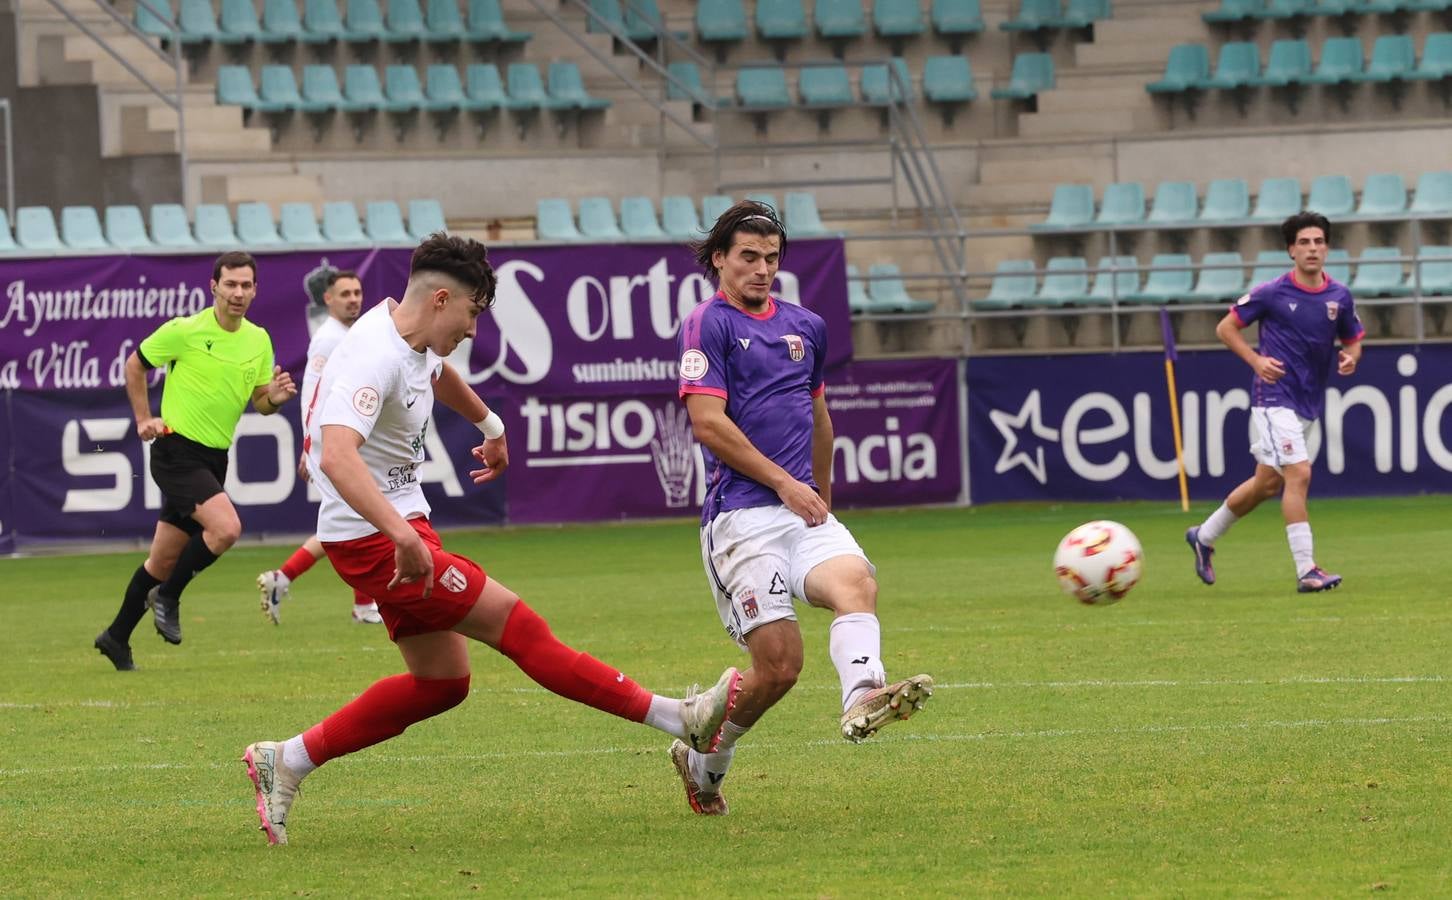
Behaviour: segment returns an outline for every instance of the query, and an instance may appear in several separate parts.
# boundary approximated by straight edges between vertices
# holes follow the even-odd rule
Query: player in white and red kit
[[[328,275],[323,301],[328,314],[311,337],[307,353],[307,367],[303,379],[301,414],[303,433],[307,434],[310,417],[316,413],[321,373],[329,357],[361,314],[363,299],[361,280],[355,271],[334,269]],[[312,567],[325,554],[321,543],[315,535],[308,538],[278,569],[266,571],[257,576],[262,611],[275,624],[280,624],[280,604],[290,596],[291,583]],[[378,625],[382,620],[373,599],[354,590],[353,622]],[[299,475],[306,481],[310,479],[305,453],[299,463]]]
[[[1294,266],[1286,275],[1256,287],[1239,299],[1216,328],[1217,336],[1253,369],[1251,421],[1253,433],[1251,450],[1257,462],[1254,475],[1235,488],[1220,507],[1200,525],[1186,531],[1186,540],[1194,553],[1196,573],[1206,585],[1216,582],[1212,561],[1216,541],[1240,518],[1279,493],[1288,541],[1297,573],[1297,591],[1304,593],[1335,589],[1343,579],[1316,565],[1307,508],[1311,469],[1305,433],[1322,412],[1327,382],[1333,369],[1344,377],[1354,373],[1360,358],[1365,330],[1356,313],[1352,293],[1323,272],[1331,234],[1330,222],[1320,214],[1304,211],[1285,220],[1281,230]],[[1253,322],[1260,322],[1259,348],[1253,350],[1240,332]]]
[[[699,265],[719,282],[720,292],[694,310],[681,325],[679,387],[710,472],[700,531],[703,560],[720,617],[729,635],[751,656],[737,707],[726,720],[718,750],[704,753],[676,741],[670,753],[694,812],[722,816],[729,810],[720,789],[739,737],[792,688],[803,665],[803,642],[793,606],[794,597],[833,612],[828,651],[842,683],[841,733],[848,741],[861,742],[891,721],[910,717],[932,695],[932,678],[923,674],[889,685],[881,658],[875,570],[848,530],[831,513],[832,428],[825,397],[826,324],[812,311],[773,298],[770,293],[786,243],[785,229],[770,206],[743,200],[724,212],[705,239],[694,246]]]
[[[477,316],[494,301],[495,279],[484,246],[472,240],[436,233],[414,250],[404,300],[383,302],[360,318],[323,368],[320,413],[311,421],[306,449],[311,474],[322,496],[317,534],[338,574],[352,587],[376,599],[385,624],[407,667],[406,673],[379,680],[350,703],[289,741],[251,743],[242,756],[256,791],[258,815],[270,843],[287,842],[286,819],[300,781],[318,765],[394,737],[413,724],[450,709],[467,698],[470,679],[468,638],[482,641],[508,657],[536,682],[560,695],[690,741],[703,750],[713,749],[739,689],[740,673],[729,667],[710,691],[678,700],[654,695],[616,669],[559,642],[539,615],[470,559],[446,551],[428,521],[429,507],[417,478],[435,397],[476,424],[486,439],[471,452],[483,467],[470,473],[476,485],[495,478],[509,462],[503,423],[443,360],[476,329]]]

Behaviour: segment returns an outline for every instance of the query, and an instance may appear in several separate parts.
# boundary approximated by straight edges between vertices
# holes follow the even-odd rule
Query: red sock
[[[281,573],[290,580],[294,580],[311,568],[318,560],[304,547],[299,547],[289,558],[280,569]]]
[[[354,589],[354,604],[360,606],[367,606],[372,604],[375,602],[372,598],[358,590]]]
[[[619,671],[586,654],[570,648],[554,637],[547,623],[522,601],[518,601],[507,620],[501,641],[500,651],[537,683],[559,695],[635,722],[644,721],[653,695]]]
[[[304,733],[303,738],[309,757],[317,765],[397,736],[413,724],[444,712],[462,702],[468,695],[470,676],[454,679],[421,679],[407,673],[380,679],[358,697]]]

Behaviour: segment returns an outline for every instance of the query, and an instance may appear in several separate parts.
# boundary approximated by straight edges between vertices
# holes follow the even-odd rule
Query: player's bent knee
[[[753,670],[759,680],[759,686],[769,694],[779,697],[785,695],[797,682],[802,666],[802,661],[791,659],[759,661],[753,665]]]
[[[421,711],[427,710],[427,716],[438,715],[460,704],[468,697],[471,676],[467,674],[461,677],[449,679],[430,679],[414,677],[415,690],[421,702]]]

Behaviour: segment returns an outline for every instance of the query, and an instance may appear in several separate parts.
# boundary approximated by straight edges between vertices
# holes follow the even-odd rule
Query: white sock
[[[283,763],[301,778],[315,770],[317,766],[311,759],[306,748],[302,735],[298,734],[283,743]]]
[[[1222,503],[1220,507],[1211,514],[1199,528],[1198,541],[1206,546],[1213,548],[1214,544],[1240,518],[1231,511],[1226,503]]]
[[[655,694],[652,698],[649,708],[644,719],[644,723],[677,738],[686,738],[685,726],[681,712],[681,701]]]
[[[1295,564],[1298,578],[1303,576],[1315,567],[1313,551],[1313,541],[1311,529],[1308,521],[1287,525],[1286,530],[1288,541]]]
[[[841,681],[843,710],[847,710],[866,691],[883,686],[886,682],[886,674],[880,658],[880,624],[876,616],[870,613],[851,613],[836,617],[830,626],[829,653]]]
[[[733,759],[735,742],[750,729],[738,726],[728,720],[723,725],[722,736],[716,752],[708,754],[702,754],[694,750],[689,751],[689,765],[692,778],[702,793],[718,793]]]

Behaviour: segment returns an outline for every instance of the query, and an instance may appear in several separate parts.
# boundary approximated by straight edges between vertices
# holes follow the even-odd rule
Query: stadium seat
[[[364,112],[382,109],[385,105],[381,84],[376,69],[370,65],[348,65],[344,72],[344,100],[340,108],[346,112]]]
[[[354,42],[383,41],[388,39],[388,32],[377,0],[346,0],[346,11],[344,17],[345,38]]]
[[[417,71],[412,65],[388,65],[384,73],[384,110],[393,113],[405,113],[428,108],[428,101],[424,95]]]
[[[808,32],[802,0],[758,0],[755,11],[755,27],[758,38],[768,40],[800,40],[805,38]]]
[[[1084,303],[1089,297],[1089,278],[1085,259],[1078,257],[1055,257],[1048,260],[1045,274],[1037,295],[1024,305],[1038,307],[1058,307]]]
[[[322,44],[346,39],[346,30],[337,6],[335,0],[303,0],[303,42],[313,44]]]
[[[423,13],[417,0],[387,0],[387,9],[384,39],[389,42],[400,43],[411,41],[419,41],[431,36],[426,26]]]
[[[1145,200],[1143,186],[1138,182],[1117,182],[1106,186],[1095,222],[1097,226],[1110,226],[1142,224],[1145,220]]]
[[[1095,267],[1100,270],[1095,276],[1093,285],[1084,305],[1103,306],[1111,305],[1116,301],[1123,302],[1126,298],[1140,291],[1140,278],[1137,270],[1138,262],[1134,256],[1126,255],[1113,257],[1106,256],[1099,259]]]
[[[469,0],[468,30],[465,35],[467,40],[475,42],[491,42],[518,43],[530,40],[533,33],[517,31],[511,28],[504,19],[499,0]]]
[[[107,206],[104,213],[105,238],[109,245],[118,249],[136,249],[154,246],[148,236],[140,209],[133,205]],[[5,249],[3,240],[10,235],[7,226],[0,230],[0,250]],[[0,208],[0,217],[5,212]],[[15,246],[11,240],[11,247]]]
[[[261,42],[263,35],[256,8],[251,0],[221,0],[218,21],[218,41],[225,43]]]
[[[172,28],[148,6],[138,2],[134,8],[133,23],[137,29],[146,35],[163,38],[170,38],[173,33]],[[148,0],[150,6],[164,12],[168,18],[174,18],[175,14],[172,9],[169,0]]]
[[[831,108],[849,106],[855,102],[847,69],[844,65],[826,65],[824,66],[804,66],[800,71],[798,82],[798,93],[800,101],[803,106],[814,108]]]
[[[1272,223],[1277,223],[1302,210],[1302,195],[1300,185],[1296,178],[1281,177],[1263,179],[1258,193],[1255,207],[1250,216],[1253,221]]]
[[[365,234],[355,206],[351,201],[335,201],[324,203],[321,225],[322,234],[328,242],[338,244],[360,244],[369,242],[369,236]]]
[[[541,109],[558,110],[568,108],[573,105],[570,101],[562,100],[549,95],[546,91],[538,67],[531,63],[512,63],[508,65],[507,76],[508,91],[507,106],[515,110]]]
[[[1312,70],[1312,59],[1309,44],[1303,39],[1281,39],[1273,42],[1268,55],[1265,71],[1251,83],[1256,86],[1277,87],[1286,87],[1305,82]]]
[[[225,41],[217,28],[215,15],[210,0],[179,0],[178,19],[183,43],[201,43],[214,41],[228,43],[241,43],[229,36]]]
[[[224,65],[218,67],[215,91],[215,98],[218,105],[238,106],[247,111],[260,107],[261,101],[253,84],[250,68],[240,65]]]
[[[1410,210],[1413,214],[1425,216],[1452,216],[1452,171],[1425,172],[1419,178]]]
[[[1344,285],[1349,285],[1351,278],[1351,267],[1349,263],[1350,256],[1349,251],[1342,249],[1332,249],[1327,252],[1324,270],[1325,274],[1334,280]]]
[[[781,67],[772,65],[744,68],[738,71],[736,85],[737,96],[740,104],[745,107],[760,108],[782,108],[791,106],[792,102],[787,89],[785,73]]]
[[[1283,20],[1306,16],[1314,13],[1316,0],[1267,0],[1265,6],[1253,13],[1253,18],[1272,20]]]
[[[1382,83],[1409,80],[1416,68],[1415,51],[1411,35],[1383,35],[1376,38],[1370,60],[1365,71],[1358,80]]]
[[[1069,230],[1088,227],[1092,224],[1095,208],[1093,189],[1092,185],[1074,184],[1060,184],[1055,187],[1049,212],[1045,220],[1030,226],[1031,230],[1039,231],[1056,230]]]
[[[61,209],[60,236],[64,245],[71,249],[84,250],[109,249],[109,245],[102,231],[100,219],[95,208],[88,206],[68,206]]]
[[[321,244],[325,242],[317,222],[314,208],[311,203],[297,202],[289,202],[281,205],[279,216],[279,235],[285,243],[298,245]]]
[[[1263,5],[1263,0],[1220,0],[1220,5],[1217,9],[1203,13],[1201,19],[1209,24],[1238,23],[1254,19],[1256,13],[1260,11]]]
[[[1452,78],[1452,33],[1440,32],[1428,35],[1425,42],[1421,59],[1417,67],[1410,77],[1419,80],[1437,81]]]
[[[919,0],[873,0],[873,17],[874,29],[879,36],[890,38],[914,36],[923,33],[925,26]]]
[[[425,12],[425,27],[428,40],[440,43],[445,43],[467,38],[468,31],[457,0],[428,0]]]
[[[695,20],[697,39],[704,42],[735,42],[744,40],[747,36],[747,23],[742,0],[701,0],[697,5]]]
[[[586,7],[592,15],[586,14],[586,29],[588,33],[625,34],[624,16],[619,0],[588,0]]]
[[[1001,23],[999,28],[1004,31],[1037,31],[1057,27],[1062,12],[1060,0],[1020,0],[1017,15]]]
[[[1198,199],[1195,183],[1187,181],[1159,182],[1156,189],[1150,212],[1145,221],[1152,224],[1189,224],[1195,220],[1198,208]]]
[[[1148,273],[1142,288],[1128,297],[1129,302],[1141,304],[1158,304],[1181,302],[1188,298],[1193,288],[1194,273],[1185,267],[1191,265],[1191,258],[1186,254],[1156,254],[1152,259]],[[1180,270],[1169,271],[1176,268]]]
[[[847,278],[849,311],[855,315],[870,311],[871,301],[866,290],[866,283],[861,277],[860,272],[855,265],[848,264],[846,268]]]
[[[703,231],[694,201],[691,197],[680,195],[668,195],[662,198],[661,210],[662,214],[662,229],[667,236],[676,240],[688,240],[701,238]]]
[[[874,308],[885,308],[896,312],[919,313],[931,311],[937,306],[934,302],[911,297],[907,291],[898,265],[890,263],[880,263],[869,266],[870,281],[867,289]]]
[[[784,199],[784,224],[791,238],[821,236],[829,233],[822,223],[814,194],[810,192],[786,192]]]
[[[281,65],[265,65],[260,70],[258,94],[261,108],[277,111],[296,110],[312,113],[324,112],[332,109],[330,105],[314,101],[305,101],[300,94],[291,66]]]
[[[150,209],[150,234],[155,244],[162,247],[193,247],[197,243],[192,234],[185,209],[179,204],[155,204]]]
[[[1064,11],[1057,24],[1062,28],[1075,29],[1090,28],[1095,22],[1109,19],[1112,15],[1110,0],[1067,0]]]
[[[365,207],[365,227],[368,239],[377,244],[407,244],[414,240],[404,226],[402,213],[397,203],[390,201],[369,201]]]
[[[238,240],[245,246],[271,245],[280,244],[282,240],[277,230],[270,207],[264,202],[245,202],[238,204],[236,216],[236,227]]]
[[[643,42],[657,40],[666,30],[665,21],[661,14],[656,0],[625,0],[624,18],[626,34],[633,40]],[[690,36],[688,31],[672,29],[672,35],[679,40],[685,40]]]
[[[216,247],[234,247],[238,242],[238,237],[234,228],[230,212],[225,204],[198,204],[194,214],[194,231],[197,241],[201,244]]]
[[[652,200],[644,196],[623,197],[620,206],[620,229],[626,238],[658,240],[664,239],[666,236],[659,223]]]
[[[425,73],[425,89],[430,109],[437,111],[450,110],[472,110],[485,109],[494,107],[476,103],[466,96],[458,70],[452,65],[429,65]]]
[[[1368,176],[1364,184],[1361,200],[1356,211],[1356,216],[1373,217],[1403,217],[1407,210],[1407,197],[1405,183],[1401,175],[1392,173],[1379,173]]]
[[[548,91],[550,96],[561,103],[564,108],[572,107],[584,111],[605,109],[611,105],[611,101],[590,95],[585,88],[579,68],[574,62],[558,61],[549,63],[548,76]]]
[[[889,66],[881,64],[863,66],[860,78],[860,89],[862,101],[868,105],[885,106],[895,101],[902,102],[911,102],[915,97],[912,78],[905,61],[899,57],[894,57],[891,61],[891,66],[896,74],[895,78],[889,77]]]
[[[1420,290],[1422,294],[1442,296],[1452,295],[1452,246],[1431,246],[1425,245],[1420,248],[1420,260],[1417,265],[1420,281]],[[1413,283],[1412,288],[1418,287]]]
[[[1399,247],[1367,247],[1361,251],[1359,263],[1349,286],[1354,296],[1359,298],[1385,296],[1394,297],[1407,296],[1412,290],[1406,285],[1402,263],[1394,260],[1403,254]]]
[[[466,95],[470,109],[478,111],[503,108],[508,105],[508,99],[505,93],[502,80],[496,64],[492,63],[476,63],[467,65],[466,74]]]
[[[1322,47],[1320,60],[1313,72],[1304,78],[1305,83],[1331,86],[1352,83],[1361,79],[1363,68],[1363,52],[1360,37],[1334,37],[1326,40]]]
[[[732,102],[729,97],[716,96],[705,88],[697,64],[689,61],[670,62],[667,67],[670,77],[667,83],[667,98],[673,100],[687,99],[700,106],[716,108],[728,105]]]
[[[703,196],[701,203],[701,222],[705,231],[709,231],[715,224],[722,214],[734,204],[730,196],[717,194]]]
[[[999,261],[987,296],[973,301],[972,305],[975,310],[997,310],[1021,306],[1031,301],[1037,294],[1034,260],[1028,259],[1011,259]]]
[[[978,98],[969,59],[967,55],[930,56],[925,63],[923,75],[923,95],[928,101],[938,103],[959,103],[970,102]]]
[[[818,35],[825,39],[846,39],[860,37],[866,33],[866,23],[863,3],[859,0],[817,0],[813,13],[815,28]]]
[[[1307,209],[1331,218],[1352,215],[1354,208],[1354,192],[1349,177],[1344,175],[1323,175],[1314,179],[1306,203]]]
[[[568,200],[557,198],[544,198],[537,201],[536,239],[547,241],[578,241],[583,238],[576,225]]]
[[[780,215],[781,209],[774,194],[770,192],[762,191],[754,191],[746,194],[744,199],[754,201],[768,206]]]
[[[435,199],[413,199],[408,202],[408,231],[416,241],[421,241],[435,233],[448,233],[448,227],[441,203]]]
[[[1270,282],[1284,275],[1289,271],[1291,264],[1288,254],[1283,250],[1272,249],[1260,251],[1255,259],[1249,286],[1254,287]]]
[[[1411,6],[1410,0],[1354,0],[1352,11],[1361,15],[1392,15],[1409,11]]]
[[[327,65],[309,65],[304,67],[302,80],[301,91],[305,107],[322,110],[342,109],[346,102],[342,96],[334,69]]]
[[[1171,49],[1162,78],[1146,85],[1146,90],[1152,93],[1182,93],[1207,87],[1210,76],[1209,52],[1205,45],[1196,43],[1177,44]]]
[[[1253,84],[1260,74],[1260,59],[1258,46],[1251,42],[1233,42],[1222,45],[1214,75],[1203,83],[1207,87],[1225,90],[1234,90],[1248,87]]]
[[[1046,53],[1021,53],[1014,57],[1009,84],[1001,88],[994,88],[990,95],[995,99],[1029,100],[1033,98],[1041,91],[1054,89],[1055,85],[1055,75],[1052,57]]]
[[[934,32],[941,36],[951,37],[980,33],[985,29],[980,0],[932,0],[930,19]]]
[[[1246,220],[1250,215],[1250,200],[1248,184],[1243,178],[1215,179],[1207,186],[1204,204],[1199,217],[1200,221],[1206,223],[1236,222]]]
[[[1245,293],[1245,281],[1244,262],[1239,252],[1207,253],[1200,261],[1203,266],[1235,266],[1235,268],[1219,269],[1208,268],[1200,270],[1198,280],[1190,293],[1185,299],[1190,302],[1213,302],[1236,299]]]

